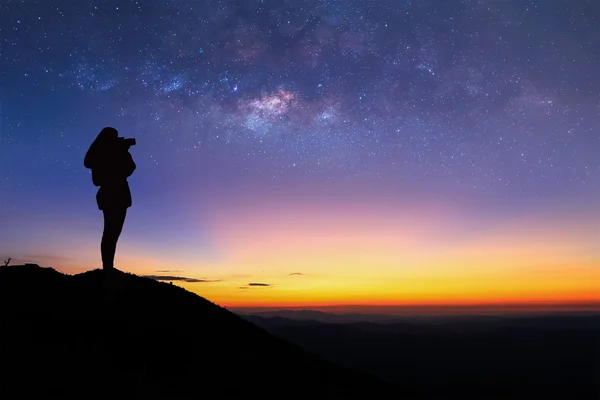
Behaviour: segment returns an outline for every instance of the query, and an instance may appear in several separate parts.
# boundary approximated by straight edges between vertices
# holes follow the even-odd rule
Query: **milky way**
[[[337,1],[202,1],[10,1],[1,7],[3,96],[2,147],[4,185],[21,175],[7,164],[22,146],[45,146],[67,156],[48,156],[38,163],[50,174],[70,177],[82,168],[77,161],[95,134],[109,121],[141,143],[137,157],[161,166],[165,175],[182,174],[210,164],[213,181],[225,169],[229,179],[242,178],[246,172],[273,179],[283,175],[318,181],[357,176],[394,182],[395,177],[411,183],[444,182],[452,187],[515,195],[576,191],[600,184],[598,155],[600,116],[600,42],[598,5],[591,1]],[[74,115],[95,115],[94,118],[75,122]]]

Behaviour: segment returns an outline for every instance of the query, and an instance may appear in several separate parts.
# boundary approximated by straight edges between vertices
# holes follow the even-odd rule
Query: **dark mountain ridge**
[[[201,297],[175,286],[117,271],[109,275],[100,269],[72,276],[34,265],[0,267],[0,391],[2,399],[23,398],[34,395],[51,398],[108,396],[118,398],[233,398],[258,395],[262,398],[314,399],[405,398],[397,387],[362,373],[338,366],[270,334],[255,325]]]

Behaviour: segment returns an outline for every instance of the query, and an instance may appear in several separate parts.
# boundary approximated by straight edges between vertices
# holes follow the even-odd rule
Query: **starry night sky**
[[[321,304],[540,300],[599,300],[600,267],[600,6],[592,0],[504,1],[290,0],[212,1],[25,1],[5,1],[0,7],[1,46],[0,215],[0,256],[37,263],[70,273],[100,267],[99,244],[102,222],[89,172],[83,166],[84,153],[102,127],[112,126],[139,143],[130,150],[139,168],[129,180],[134,198],[117,251],[116,268],[142,274],[175,276],[183,286],[224,304]]]

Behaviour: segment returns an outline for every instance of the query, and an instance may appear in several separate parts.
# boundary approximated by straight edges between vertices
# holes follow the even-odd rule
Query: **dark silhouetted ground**
[[[108,281],[111,292],[104,291],[105,272],[96,270],[72,276],[34,265],[0,267],[0,398],[52,398],[229,399],[245,398],[278,399],[384,399],[415,398],[378,379],[337,366],[272,335],[232,313],[182,288],[118,271]]]

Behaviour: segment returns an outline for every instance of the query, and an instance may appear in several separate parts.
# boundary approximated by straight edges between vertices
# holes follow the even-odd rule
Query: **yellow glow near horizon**
[[[425,205],[420,206],[360,203],[333,205],[305,202],[278,202],[276,206],[224,206],[213,213],[210,225],[214,246],[222,256],[213,261],[201,254],[173,266],[168,254],[149,254],[124,234],[117,257],[118,264],[125,270],[142,275],[172,275],[220,281],[198,283],[174,282],[222,306],[276,306],[364,304],[490,304],[524,302],[600,302],[600,253],[596,245],[600,236],[600,221],[574,213],[558,217],[550,212],[511,219],[500,219],[482,223],[464,218],[451,210]],[[96,245],[82,246],[78,254],[89,254],[87,266],[98,258]],[[270,286],[251,286],[252,282]],[[76,268],[67,272],[81,272]]]

